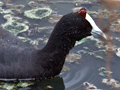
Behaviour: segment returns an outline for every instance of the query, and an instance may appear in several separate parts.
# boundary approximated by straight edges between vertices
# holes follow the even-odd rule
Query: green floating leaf
[[[39,8],[30,10],[24,12],[24,15],[30,18],[35,19],[40,19],[50,16],[50,15],[52,12],[53,11],[49,8]]]
[[[15,17],[9,14],[5,15],[4,14],[4,18],[8,20],[7,21],[6,23],[2,25],[3,28],[9,31],[15,35],[19,35],[17,34],[27,31],[29,28],[28,24],[27,26],[25,22],[26,21],[21,20],[23,19],[19,17]]]
[[[21,82],[16,85],[23,88],[34,84],[35,83],[29,82],[30,83],[26,82]]]
[[[85,38],[79,41],[76,41],[75,46],[79,45],[87,41],[87,39]]]
[[[34,84],[35,82],[30,81],[26,81],[22,82],[23,81],[19,82],[7,82],[4,81],[0,82],[0,88],[4,88],[8,90],[19,90],[19,88],[24,88]]]
[[[104,70],[105,72],[106,68],[105,67],[101,67],[97,70],[99,71],[103,71]]]
[[[26,31],[30,28],[28,26],[22,23],[15,22],[11,21],[13,22],[8,22],[3,25],[3,28],[8,30],[15,35],[19,35],[18,34]]]
[[[110,71],[106,71],[106,68],[104,67],[102,67],[97,70],[100,71],[99,75],[105,77],[107,77],[107,74],[112,74],[112,72]]]
[[[105,77],[106,77],[106,74],[102,72],[100,72],[99,75]]]

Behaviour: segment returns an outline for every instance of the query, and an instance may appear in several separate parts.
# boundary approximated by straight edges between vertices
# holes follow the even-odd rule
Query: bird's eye
[[[84,25],[83,23],[82,27],[86,27],[85,23]]]

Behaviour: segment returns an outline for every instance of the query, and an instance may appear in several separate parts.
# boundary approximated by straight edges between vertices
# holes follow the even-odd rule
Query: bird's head
[[[105,39],[107,39],[106,35],[102,32],[102,31],[95,23],[91,16],[87,13],[86,14],[86,9],[83,7],[77,12],[81,15],[91,24],[92,28],[91,34],[95,35],[99,35],[103,37]]]
[[[73,39],[77,41],[82,39],[83,38],[84,38],[93,34],[96,34],[101,36],[105,38],[106,39],[107,37],[106,36],[102,31],[102,29],[101,31],[87,12],[86,14],[86,10],[83,6],[79,11],[74,13],[70,13],[66,15],[63,16],[57,24],[55,28],[56,29],[60,32],[57,32],[64,37],[70,37],[68,38]]]

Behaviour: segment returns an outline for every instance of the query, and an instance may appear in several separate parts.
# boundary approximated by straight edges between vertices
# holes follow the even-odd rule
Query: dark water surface
[[[82,56],[82,58],[76,61],[70,62],[65,62],[65,66],[66,66],[70,69],[65,71],[63,69],[60,74],[60,75],[52,79],[46,80],[39,82],[37,82],[33,85],[25,88],[21,88],[18,90],[82,90],[83,84],[84,82],[88,82],[95,85],[98,89],[109,90],[117,90],[111,86],[105,85],[107,84],[102,83],[102,79],[105,77],[99,75],[100,71],[97,70],[101,67],[105,67],[105,55],[103,55],[103,59],[95,57],[93,52],[95,52],[101,50],[105,50],[105,44],[101,44],[103,45],[102,48],[97,48],[99,47],[95,44],[98,42],[89,39],[85,42],[81,44],[76,46],[72,49],[70,53],[72,53],[77,54]],[[12,0],[11,1],[11,3],[16,5],[20,4],[25,5],[25,8],[23,9],[21,14],[17,14],[25,20],[27,20],[32,24],[30,25],[37,24],[38,24],[39,27],[52,27],[52,28],[56,25],[48,22],[49,17],[40,20],[32,19],[28,18],[24,16],[23,12],[26,10],[32,9],[26,4],[32,0],[17,0],[12,2]],[[49,5],[51,9],[58,13],[56,14],[64,15],[70,12],[72,12],[72,10],[74,7],[78,7],[74,4],[70,3],[64,3],[48,4],[47,2],[47,5]],[[116,56],[115,52],[112,57],[111,64],[112,77],[119,82],[120,82],[120,57]],[[32,39],[33,40],[38,39],[36,38],[41,38],[45,39],[49,37],[50,33],[47,33],[50,31],[51,33],[52,29],[49,29],[47,31],[43,31],[27,37]],[[98,3],[96,4],[82,4],[78,6],[86,7],[89,11],[90,10],[94,11],[95,10],[103,8]],[[4,24],[6,21],[7,20],[3,18],[2,14],[0,14],[0,24]],[[41,49],[42,48],[44,47],[45,43],[42,42],[44,41],[39,41],[39,45],[36,46]],[[112,32],[114,38],[115,37],[119,37],[120,35],[119,33],[116,33]],[[114,40],[115,45],[118,47],[120,46],[120,42],[119,42],[116,40]],[[54,87],[52,88],[46,89],[44,88],[48,86]],[[18,34],[18,36],[22,36],[22,34]],[[84,53],[84,51],[89,52],[90,53]],[[46,4],[46,3],[42,2],[41,4]],[[0,0],[4,2],[6,1],[4,0]],[[27,34],[28,34],[28,32],[24,32]],[[2,7],[6,8],[5,6]],[[58,0],[53,0],[56,1]],[[95,20],[97,21],[96,18]],[[82,49],[83,51],[81,51]]]

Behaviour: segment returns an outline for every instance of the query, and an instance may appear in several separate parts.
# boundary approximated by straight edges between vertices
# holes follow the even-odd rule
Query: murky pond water
[[[92,14],[96,14],[98,10],[104,10],[104,8],[98,3],[89,3],[85,2],[81,4],[77,3],[75,3],[72,0],[68,1],[61,2],[57,0],[52,0],[54,1],[48,0],[18,0],[0,0],[0,1],[4,3],[4,5],[1,4],[0,13],[0,25],[7,29],[11,29],[14,34],[20,37],[23,41],[36,47],[40,49],[43,48],[47,41],[56,23],[61,17],[61,16],[73,11],[73,8],[80,7],[86,7],[88,11],[92,11]],[[56,76],[55,78],[47,80],[42,81],[38,81],[24,82],[21,84],[23,82],[6,82],[0,81],[0,87],[7,88],[12,90],[12,88],[14,88],[14,90],[20,89],[18,90],[83,90],[84,86],[83,85],[84,81],[94,85],[99,89],[106,90],[117,90],[110,85],[111,84],[107,85],[104,83],[104,81],[106,77],[105,74],[106,72],[104,66],[105,68],[105,63],[106,53],[105,44],[99,40],[91,36],[79,42],[77,42],[75,47],[70,51],[70,55],[68,56],[66,60],[65,65],[59,76]],[[111,31],[113,36],[114,44],[116,48],[116,49],[112,57],[111,64],[110,62],[111,68],[111,72],[113,79],[117,81],[116,85],[117,84],[119,88],[120,86],[120,69],[119,71],[120,65],[120,52],[119,54],[120,48],[120,33],[118,33]],[[43,8],[49,8],[53,11],[50,14],[49,9],[47,15],[47,16],[40,19],[38,19],[37,15],[34,15],[37,17],[31,18],[29,16],[25,16],[24,13],[25,11],[37,8],[37,9],[42,7]],[[17,31],[13,31],[20,28],[21,32]],[[93,18],[96,20],[97,22],[97,18]],[[29,82],[31,86],[28,85]],[[39,11],[37,14],[40,14]],[[79,0],[80,2],[83,0]],[[19,5],[21,6],[16,6]],[[12,23],[15,22],[17,23]]]

